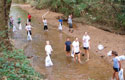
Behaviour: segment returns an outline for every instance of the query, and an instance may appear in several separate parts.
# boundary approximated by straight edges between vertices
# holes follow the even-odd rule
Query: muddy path
[[[25,55],[29,57],[33,57],[30,60],[32,65],[36,71],[40,72],[40,73],[45,75],[48,80],[88,80],[89,78],[97,80],[110,80],[112,75],[112,65],[104,59],[102,59],[92,52],[89,53],[91,53],[89,62],[85,62],[86,57],[81,57],[83,64],[74,63],[71,57],[66,57],[65,54],[64,47],[64,43],[66,39],[66,37],[69,37],[69,33],[68,35],[65,33],[61,33],[56,29],[58,28],[49,24],[49,31],[47,32],[43,31],[43,25],[39,19],[33,15],[32,22],[31,26],[32,25],[34,27],[32,31],[33,35],[32,34],[33,40],[29,42],[29,41],[25,40],[27,39],[26,36],[25,25],[27,17],[27,12],[15,5],[14,4],[11,8],[11,12],[10,15],[14,17],[14,23],[18,29],[17,20],[17,16],[19,16],[22,18],[22,22],[23,30],[19,31],[19,29],[17,32],[13,33],[11,38],[14,40],[14,46],[19,49],[24,49]],[[49,68],[46,68],[44,64],[44,62],[46,55],[44,50],[45,42],[46,40],[50,40],[50,42],[54,50],[51,57],[54,64],[54,66]],[[72,40],[75,38],[71,37]]]

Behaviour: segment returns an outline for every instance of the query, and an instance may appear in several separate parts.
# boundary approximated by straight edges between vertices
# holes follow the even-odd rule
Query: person
[[[84,51],[87,56],[87,60],[86,61],[90,60],[89,59],[89,55],[90,43],[90,37],[86,31],[85,34],[84,34],[82,39],[83,41],[83,47]]]
[[[18,18],[18,23],[17,21],[18,25],[21,24],[21,19],[19,15]]]
[[[19,30],[22,30],[21,21],[21,19],[19,15],[18,18],[18,22],[17,23],[19,27]]]
[[[59,20],[57,21],[59,21],[61,25],[63,25],[63,21],[61,17],[59,17]]]
[[[66,52],[66,56],[70,56],[71,46],[71,42],[69,38],[68,37],[65,43],[64,49]]]
[[[31,25],[29,23],[27,24],[26,22],[26,28],[25,28],[27,32],[27,37],[30,33],[30,40],[32,40],[31,34],[32,35],[31,29],[32,29]]]
[[[118,53],[116,51],[112,51],[113,61],[113,68],[114,72],[113,75],[112,80],[114,80],[115,77],[117,79],[115,80],[119,80],[118,72],[120,71],[121,67],[121,63],[119,58],[118,57]]]
[[[46,50],[46,55],[52,56],[51,55],[51,53],[53,50],[51,46],[49,41],[46,41],[45,52]]]
[[[28,12],[28,23],[31,23],[31,16]]]
[[[72,15],[69,15],[68,21],[69,27],[69,32],[71,32],[72,34],[73,30],[72,19]]]
[[[10,28],[13,28],[13,21],[14,21],[12,16],[10,16],[10,18],[9,22]]]
[[[43,29],[48,31],[47,21],[45,17],[43,20],[44,27],[45,28]]]
[[[78,60],[78,62],[81,63],[80,55],[81,57],[80,53],[81,54],[79,42],[77,37],[74,42],[73,40],[72,46],[74,54],[74,60],[76,63],[76,57]],[[79,58],[77,58],[77,57],[78,57]]]

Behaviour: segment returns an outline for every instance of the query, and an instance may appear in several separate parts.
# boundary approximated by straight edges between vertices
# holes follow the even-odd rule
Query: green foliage
[[[40,1],[36,4],[36,8],[39,9],[43,8],[47,8],[51,9],[51,10],[56,12],[60,12],[66,15],[67,16],[72,13],[74,15],[72,16],[79,17],[83,17],[90,21],[91,22],[102,24],[114,27],[115,30],[116,27],[123,30],[125,29],[124,25],[125,27],[125,19],[124,15],[125,11],[125,6],[122,4],[125,4],[125,0],[123,3],[123,0],[38,0]],[[86,15],[87,12],[90,15]]]
[[[8,51],[4,50],[0,55],[1,55],[0,60],[0,77],[1,79],[4,75],[7,79],[8,80],[38,80],[43,79],[43,76],[42,76],[38,73],[35,72],[33,68],[29,65],[29,62],[26,57],[23,53],[24,53],[23,50],[18,50]]]
[[[12,0],[7,0],[7,3],[11,3]]]

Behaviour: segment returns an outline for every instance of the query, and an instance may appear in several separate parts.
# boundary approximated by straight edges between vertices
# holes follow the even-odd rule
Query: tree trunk
[[[11,0],[0,0],[0,51],[1,51],[2,46],[8,47],[8,46],[10,42],[8,40],[8,29],[7,24],[8,26],[7,22],[8,24],[8,17],[10,9],[11,4]]]

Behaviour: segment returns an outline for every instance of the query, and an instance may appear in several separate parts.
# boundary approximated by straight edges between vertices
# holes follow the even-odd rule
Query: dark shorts
[[[71,50],[71,49],[68,45],[66,48],[67,53],[68,52],[72,51]]]
[[[28,19],[29,22],[31,22],[31,19]]]
[[[69,28],[73,28],[72,23],[69,23]]]
[[[48,30],[48,26],[46,25],[44,25],[44,30]]]
[[[79,54],[81,52],[77,52],[74,54]]]
[[[115,72],[119,72],[121,70],[118,68],[114,68],[113,66],[113,68]]]
[[[22,23],[20,22],[19,20],[18,24]]]
[[[89,47],[83,47],[83,49],[88,50],[89,50]]]
[[[31,36],[32,34],[31,30],[30,29],[29,32]],[[28,36],[28,32],[27,30],[27,34]]]

